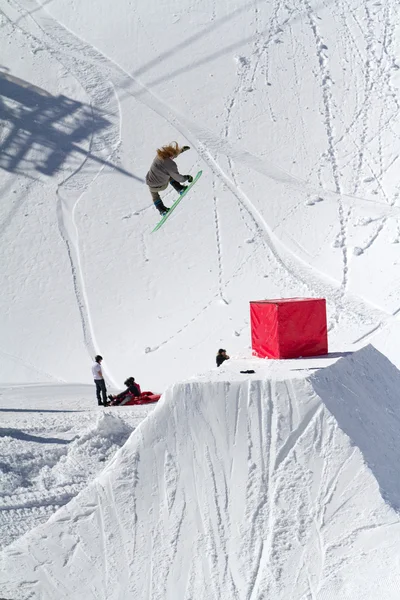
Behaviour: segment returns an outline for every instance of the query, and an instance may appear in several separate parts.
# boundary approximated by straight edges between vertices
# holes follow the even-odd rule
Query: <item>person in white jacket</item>
[[[103,357],[99,355],[95,356],[95,361],[92,366],[92,372],[96,389],[96,396],[98,401],[98,405],[107,406],[107,392],[104,378],[102,373],[101,364]]]

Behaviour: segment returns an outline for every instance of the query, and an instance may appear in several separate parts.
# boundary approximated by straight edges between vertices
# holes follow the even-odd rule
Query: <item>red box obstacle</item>
[[[275,358],[275,359],[322,355],[328,353],[326,306],[326,299],[300,298],[290,298],[288,299],[252,301],[250,307],[252,342],[253,355],[263,358]]]

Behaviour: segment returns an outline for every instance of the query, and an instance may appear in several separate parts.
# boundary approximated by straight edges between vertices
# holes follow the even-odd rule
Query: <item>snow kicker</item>
[[[2,593],[17,598],[66,599],[90,598],[114,600],[122,598],[192,599],[200,596],[206,600],[254,600],[266,597],[293,600],[336,598],[358,600],[369,598],[397,599],[400,580],[396,566],[400,558],[398,546],[400,491],[396,469],[400,459],[397,441],[400,412],[398,401],[400,372],[374,348],[369,346],[309,375],[309,371],[268,370],[263,360],[251,380],[240,374],[232,360],[213,376],[178,384],[169,389],[154,412],[140,425],[104,472],[78,496],[45,523],[5,550],[1,558],[0,580]]]

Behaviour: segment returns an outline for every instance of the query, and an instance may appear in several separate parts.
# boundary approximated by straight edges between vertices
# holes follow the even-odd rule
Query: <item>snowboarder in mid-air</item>
[[[167,188],[169,183],[178,193],[182,194],[187,187],[181,184],[187,181],[190,183],[194,180],[191,175],[181,175],[176,164],[173,159],[183,152],[189,150],[189,146],[180,147],[176,141],[172,143],[157,150],[157,154],[146,176],[146,183],[148,186],[155,206],[161,215],[165,215],[169,210],[163,203],[159,193]]]

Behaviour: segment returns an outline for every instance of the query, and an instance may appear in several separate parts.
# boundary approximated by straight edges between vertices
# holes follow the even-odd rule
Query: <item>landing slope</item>
[[[264,598],[303,600],[307,598],[355,600],[397,599],[400,580],[398,573],[400,519],[395,511],[399,498],[398,477],[399,453],[397,441],[399,412],[397,397],[400,375],[390,362],[371,346],[328,364],[323,360],[279,362],[254,361],[258,372],[249,379],[239,374],[241,363],[227,363],[212,375],[172,386],[154,412],[142,423],[100,477],[43,525],[14,544],[2,555],[2,593],[17,598],[78,600],[83,597],[101,599],[144,598],[165,600],[198,598],[254,600]]]

